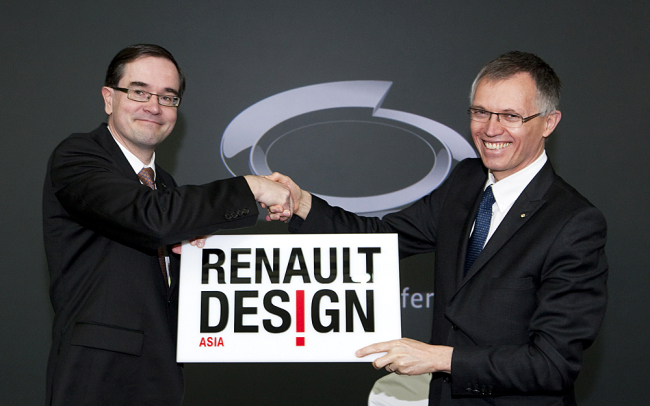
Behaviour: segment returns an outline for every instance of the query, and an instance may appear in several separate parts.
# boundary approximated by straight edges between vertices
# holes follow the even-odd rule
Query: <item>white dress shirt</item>
[[[495,178],[491,171],[488,172],[488,178],[484,186],[484,190],[490,185],[492,185],[492,189],[495,199],[495,203],[492,208],[492,214],[490,228],[485,243],[486,244],[507,214],[510,209],[519,196],[541,169],[547,161],[547,156],[544,150],[541,155],[531,164],[519,171],[495,183]]]

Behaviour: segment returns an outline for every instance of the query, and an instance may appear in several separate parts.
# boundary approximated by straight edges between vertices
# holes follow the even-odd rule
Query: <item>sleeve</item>
[[[608,268],[604,250],[606,235],[605,219],[597,209],[590,207],[574,214],[563,226],[550,248],[541,273],[541,283],[537,293],[538,305],[529,323],[528,332],[529,340],[525,345],[455,346],[452,358],[452,392],[457,395],[507,395],[545,393],[561,393],[571,388],[581,368],[583,352],[595,339],[603,321],[607,299],[606,283]]]
[[[304,220],[296,216],[289,222],[289,231],[293,233],[398,233],[400,254],[401,258],[420,253],[425,253],[434,251],[436,247],[437,225],[437,218],[446,188],[444,185],[406,208],[398,212],[389,214],[382,219],[375,217],[364,217],[337,207],[331,206],[322,199],[316,196],[312,196],[312,206],[306,220]]]
[[[80,224],[121,243],[145,249],[151,249],[201,235],[209,234],[219,229],[254,225],[257,219],[258,207],[245,179],[241,177],[217,181],[199,186],[167,187],[161,190],[152,190],[126,174],[102,147],[88,137],[73,137],[60,144],[51,157],[49,170],[52,190],[58,201],[70,217]]]

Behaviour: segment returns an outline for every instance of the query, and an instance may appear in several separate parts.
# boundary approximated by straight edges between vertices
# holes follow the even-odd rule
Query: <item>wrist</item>
[[[451,366],[454,347],[442,346],[440,356],[436,359],[438,359],[439,364],[437,368],[438,371],[446,373],[451,374]]]
[[[312,195],[308,192],[302,190],[300,200],[297,207],[294,208],[294,215],[300,217],[305,221],[311,209],[312,201]]]
[[[255,200],[259,202],[260,185],[260,181],[257,175],[244,175],[243,177],[247,182],[252,194],[253,194]]]

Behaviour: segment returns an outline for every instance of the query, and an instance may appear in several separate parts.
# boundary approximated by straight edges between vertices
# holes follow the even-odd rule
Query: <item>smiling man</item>
[[[357,351],[359,358],[374,353],[386,353],[373,362],[375,367],[406,375],[432,373],[429,398],[429,405],[576,405],[573,385],[580,370],[584,351],[596,337],[603,319],[607,300],[606,282],[608,267],[605,255],[606,225],[603,215],[574,189],[556,175],[545,152],[544,144],[560,121],[559,103],[561,84],[553,69],[536,55],[515,51],[503,55],[487,64],[479,73],[472,87],[469,110],[471,133],[480,158],[463,160],[440,187],[408,208],[380,219],[361,217],[337,208],[302,190],[286,176],[275,174],[271,178],[290,187],[296,210],[290,224],[291,232],[310,233],[388,232],[399,234],[400,257],[435,251],[433,328],[429,344],[406,338],[372,345]],[[286,216],[270,211],[270,218],[287,220]]]
[[[47,373],[46,405],[181,405],[183,396],[183,369],[176,362],[176,340],[178,309],[179,256],[171,248],[173,244],[222,229],[255,225],[258,215],[257,201],[290,214],[288,188],[260,177],[250,176],[216,181],[205,185],[178,187],[171,176],[155,163],[155,148],[169,136],[174,127],[185,86],[185,77],[172,55],[159,45],[141,44],[125,48],[116,55],[109,66],[102,93],[109,120],[90,133],[73,134],[59,144],[49,160],[43,194],[43,217],[45,246],[51,279],[50,295],[55,314]]]
[[[484,164],[497,182],[527,167],[544,153],[545,139],[553,132],[560,120],[562,114],[550,103],[537,97],[535,81],[529,73],[521,72],[501,80],[496,80],[488,76],[480,78],[473,93],[473,103],[469,110],[471,120],[471,132],[476,147]],[[557,98],[559,102],[559,92]]]

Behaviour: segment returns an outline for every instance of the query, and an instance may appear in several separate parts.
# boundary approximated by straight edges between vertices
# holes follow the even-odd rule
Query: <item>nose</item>
[[[145,102],[145,110],[155,115],[160,114],[161,110],[161,107],[159,103],[158,104],[158,99],[156,95],[152,95],[152,97],[148,100],[150,101]]]
[[[497,114],[491,114],[490,118],[486,124],[485,130],[485,134],[488,136],[494,136],[498,135],[503,132],[503,127]]]

